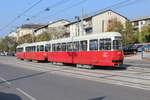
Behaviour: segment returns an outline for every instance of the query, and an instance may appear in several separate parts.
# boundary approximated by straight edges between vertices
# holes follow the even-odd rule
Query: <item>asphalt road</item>
[[[13,65],[8,65],[6,60],[6,64],[1,64],[0,62],[0,100],[150,100],[150,91],[128,87],[110,84],[103,83],[91,81],[83,79],[75,78],[74,77],[57,74],[53,74],[53,72],[45,71],[37,71],[23,68]],[[3,59],[1,56],[0,59]],[[5,59],[7,59],[8,58],[4,58]]]

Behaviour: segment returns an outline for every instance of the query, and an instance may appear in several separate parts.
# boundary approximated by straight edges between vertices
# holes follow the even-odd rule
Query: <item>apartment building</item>
[[[51,28],[58,28],[58,29],[62,27],[65,27],[65,25],[70,23],[70,21],[63,19],[62,19],[55,21],[51,22],[48,24],[44,26],[40,27],[35,30],[34,31],[35,36],[39,35],[40,34],[41,34],[47,30]]]
[[[25,24],[23,25],[19,28],[16,30],[17,38],[18,40],[18,38],[28,34],[33,34],[34,30],[35,30],[46,25],[43,24]]]
[[[70,32],[70,36],[78,36],[90,34],[94,33],[107,32],[108,25],[110,21],[110,20],[114,19],[121,22],[122,24],[126,24],[125,23],[128,19],[122,15],[118,13],[111,10],[107,10],[105,11],[104,11],[89,17],[83,19],[83,21],[80,19],[74,22],[70,23],[67,25],[65,25],[69,28]]]
[[[146,26],[150,26],[150,16],[146,16],[144,17],[140,17],[132,19],[131,21],[134,26],[134,30],[137,32],[141,32],[142,28],[142,27]]]

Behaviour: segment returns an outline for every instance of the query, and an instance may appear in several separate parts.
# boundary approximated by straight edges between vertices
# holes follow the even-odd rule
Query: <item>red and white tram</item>
[[[16,53],[17,58],[21,59],[25,59],[41,61],[47,60],[52,62],[65,63],[71,63],[76,64],[79,66],[85,65],[90,66],[96,65],[97,66],[117,66],[123,64],[124,57],[122,49],[122,38],[120,33],[114,32],[104,32],[106,33],[91,34],[89,35],[76,37],[68,38],[53,40],[45,42],[40,42],[28,44],[24,44],[17,47],[17,55]]]

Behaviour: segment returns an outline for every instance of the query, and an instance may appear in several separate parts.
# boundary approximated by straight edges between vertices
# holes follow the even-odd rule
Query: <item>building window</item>
[[[102,32],[104,32],[104,20],[102,20]]]
[[[93,29],[91,28],[86,28],[85,30],[86,34],[89,34],[93,32]]]
[[[133,23],[135,24],[133,25],[138,26],[139,25],[138,21]]]

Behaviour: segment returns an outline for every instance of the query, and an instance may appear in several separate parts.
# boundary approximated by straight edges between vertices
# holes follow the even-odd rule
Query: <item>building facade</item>
[[[34,31],[35,36],[36,36],[43,33],[44,32],[52,28],[58,28],[58,30],[60,26],[60,28],[65,27],[65,25],[70,23],[70,21],[64,19],[60,19],[62,20],[59,20],[51,22],[48,24],[42,27],[38,28],[35,30]]]
[[[147,16],[143,17],[135,18],[132,20],[131,21],[134,26],[134,30],[137,32],[141,32],[142,31],[142,27],[146,26],[150,26],[150,16]]]
[[[69,26],[68,27],[70,31],[70,36],[78,36],[90,34],[94,33],[107,32],[108,25],[110,20],[114,19],[122,23],[122,24],[126,24],[125,23],[128,19],[125,17],[111,10],[107,10],[105,11],[104,11],[100,13],[94,15],[83,19],[84,20],[79,20],[71,23],[67,25]]]
[[[24,36],[28,34],[32,34],[33,35],[34,30],[35,30],[41,27],[46,26],[42,24],[25,24],[23,25],[19,28],[16,30],[17,38],[18,41],[18,38]]]

